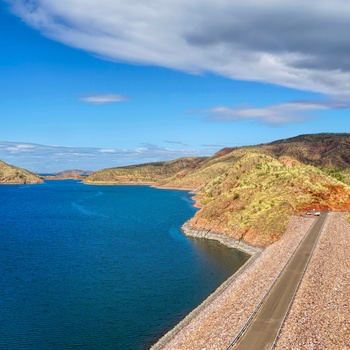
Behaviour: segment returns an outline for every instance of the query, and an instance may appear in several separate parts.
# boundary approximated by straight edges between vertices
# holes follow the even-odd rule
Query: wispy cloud
[[[75,168],[79,168],[85,170],[97,170],[102,168],[129,165],[157,161],[162,161],[174,159],[187,156],[195,156],[208,155],[212,153],[211,149],[194,150],[189,148],[177,149],[159,147],[159,146],[147,143],[141,144],[138,148],[132,149],[106,148],[78,147],[52,146],[21,142],[12,142],[0,141],[0,159],[8,163],[34,171],[41,172],[52,172]]]
[[[174,141],[166,140],[163,142],[171,144],[184,146],[188,147],[189,145],[180,141]]]
[[[343,0],[271,0],[221,1],[202,0],[172,1],[160,2],[156,0],[132,0],[128,1],[118,0],[83,1],[77,0],[5,0],[13,12],[29,25],[40,31],[46,36],[70,46],[85,50],[105,59],[141,64],[155,65],[183,70],[189,72],[213,72],[230,78],[266,82],[304,90],[308,90],[350,98],[350,36],[343,34],[350,31],[350,2]]]
[[[8,147],[3,147],[6,151],[12,154],[29,153],[31,153],[35,151],[35,149],[34,145],[28,144],[16,144],[14,143],[7,146]],[[1,145],[0,143],[0,148],[6,145]]]
[[[80,101],[93,104],[105,104],[119,102],[123,102],[128,100],[129,99],[125,96],[116,94],[95,94],[97,95],[93,95],[82,97],[81,96]]]
[[[110,153],[108,154],[118,153],[118,150],[117,149],[109,148],[107,149],[100,149],[99,152],[102,153]]]
[[[203,147],[207,147],[215,149],[216,148],[222,148],[226,147],[226,145],[220,144],[202,144]]]
[[[276,125],[296,123],[301,123],[313,117],[312,111],[322,110],[341,109],[350,109],[350,103],[334,101],[294,101],[290,102],[263,107],[252,107],[248,106],[232,108],[224,106],[218,106],[206,110],[191,112],[196,113],[205,114],[208,121],[231,122],[246,120],[257,121],[264,124],[272,125]]]

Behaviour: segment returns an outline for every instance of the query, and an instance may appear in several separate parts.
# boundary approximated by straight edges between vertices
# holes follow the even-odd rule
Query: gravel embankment
[[[347,213],[330,213],[328,219],[300,286],[281,332],[275,348],[279,350],[286,349],[312,349],[316,350],[327,349],[337,350],[342,349],[350,349],[350,223],[346,221]]]
[[[166,349],[207,350],[225,349],[245,324],[284,266],[312,223],[314,219],[298,216],[292,216],[288,228],[282,239],[265,249],[251,265],[243,269],[236,278],[232,278],[223,292],[218,292],[210,303],[205,303],[190,317],[190,321],[183,326],[180,331],[168,334],[157,343],[152,349]]]

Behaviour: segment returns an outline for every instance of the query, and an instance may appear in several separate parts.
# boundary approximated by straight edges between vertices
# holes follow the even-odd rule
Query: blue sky
[[[350,28],[350,6],[339,0],[312,0],[306,5],[300,0],[265,1],[247,0],[244,4],[223,0],[216,2],[206,0],[170,1],[166,2],[132,0],[127,3],[115,0],[62,0],[58,2],[53,0],[10,0],[1,2],[0,13],[1,32],[0,81],[0,160],[41,173],[77,168],[89,170],[196,155],[211,155],[223,147],[257,144],[307,133],[332,132],[349,132],[350,68],[349,60],[350,40],[346,34]]]

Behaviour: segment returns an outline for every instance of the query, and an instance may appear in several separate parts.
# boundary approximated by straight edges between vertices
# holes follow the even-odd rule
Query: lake
[[[180,226],[196,213],[191,196],[187,191],[158,189],[147,186],[94,186],[72,180],[48,181],[41,185],[0,185],[0,270],[1,276],[0,299],[0,349],[15,350],[82,349],[86,350],[111,349],[147,349],[184,317],[248,260],[249,255],[208,240],[187,238],[181,233]]]

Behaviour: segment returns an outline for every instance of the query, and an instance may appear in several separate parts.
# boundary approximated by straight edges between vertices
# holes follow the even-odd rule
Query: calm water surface
[[[195,213],[190,194],[184,191],[154,189],[146,186],[90,186],[74,181],[47,181],[44,185],[0,186],[0,349],[12,350],[91,349],[147,349],[203,300],[248,259],[246,254],[226,248],[214,242],[185,238],[178,228]]]

